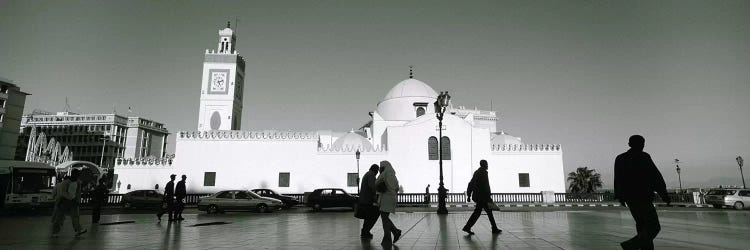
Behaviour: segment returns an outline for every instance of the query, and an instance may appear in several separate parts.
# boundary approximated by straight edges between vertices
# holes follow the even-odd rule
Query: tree
[[[575,193],[591,193],[595,192],[597,188],[601,188],[603,184],[601,180],[601,175],[593,169],[589,169],[586,167],[579,167],[573,172],[569,172],[567,180],[570,182],[569,187],[570,192]]]

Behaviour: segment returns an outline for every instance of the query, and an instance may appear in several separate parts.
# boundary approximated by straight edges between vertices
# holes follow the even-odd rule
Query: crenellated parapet
[[[117,158],[115,162],[115,167],[131,167],[135,166],[148,167],[160,167],[158,166],[167,167],[171,167],[174,159],[174,155],[170,155],[160,158],[153,157],[137,158]]]
[[[246,131],[234,130],[220,131],[216,130],[214,131],[181,131],[177,133],[177,139],[180,140],[261,140],[278,141],[301,140],[318,140],[319,137],[317,132],[284,131]]]
[[[491,151],[494,152],[562,152],[561,144],[495,144],[491,146]]]
[[[337,147],[329,145],[326,145],[318,147],[318,152],[322,154],[344,154],[353,153],[358,150],[362,153],[383,153],[387,152],[387,145],[378,145],[371,147],[364,147],[352,145],[346,145],[341,147]]]

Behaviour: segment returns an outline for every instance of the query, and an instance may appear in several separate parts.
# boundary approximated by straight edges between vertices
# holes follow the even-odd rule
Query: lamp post
[[[102,147],[102,151],[100,163],[99,167],[102,168],[103,168],[103,161],[105,150],[106,142],[109,138],[109,133],[105,132],[104,131],[102,139],[101,137],[100,139],[103,141]]]
[[[359,162],[361,153],[358,148],[355,153],[355,155],[357,162],[357,193],[359,196],[360,190],[360,166]]]
[[[439,203],[437,213],[440,214],[447,214],[448,212],[446,206],[447,190],[444,186],[443,175],[443,168],[442,145],[442,129],[443,131],[442,123],[443,117],[450,100],[450,96],[446,90],[445,92],[441,92],[434,104],[436,116],[439,122],[438,127],[439,134],[438,143],[439,165],[439,169],[440,173],[439,177],[438,200]]]
[[[747,188],[745,182],[744,175],[742,169],[744,162],[743,158],[740,156],[736,157],[736,159],[739,166],[739,169],[740,171],[743,184],[743,189]]]
[[[681,177],[681,167],[680,169],[679,165],[681,162],[680,163],[679,159],[674,159],[674,163],[676,166],[676,171],[678,175],[679,191],[682,192]]]

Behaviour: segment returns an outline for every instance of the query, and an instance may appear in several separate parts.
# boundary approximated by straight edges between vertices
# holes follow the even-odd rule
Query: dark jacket
[[[93,198],[93,202],[96,204],[102,204],[106,202],[107,196],[107,195],[109,191],[106,185],[102,184],[100,184],[94,189]]]
[[[358,203],[361,204],[372,204],[377,201],[376,196],[376,184],[375,186],[376,179],[375,174],[376,176],[377,171],[368,171],[363,177],[361,184]]]
[[[488,173],[486,169],[481,167],[475,171],[471,180],[467,188],[467,195],[471,197],[477,203],[482,203],[486,202],[491,201],[491,192],[488,177]]]
[[[186,197],[186,191],[185,182],[183,181],[179,181],[176,186],[175,191],[175,195],[177,199],[180,199]]]
[[[663,177],[648,153],[637,150],[630,150],[617,156],[615,162],[615,174],[614,178],[615,196],[619,201],[652,201],[654,197],[656,191],[665,202],[669,199],[666,190],[666,186]]]
[[[164,199],[168,200],[172,200],[174,197],[175,190],[174,187],[174,183],[173,181],[169,181],[165,186],[164,197]]]

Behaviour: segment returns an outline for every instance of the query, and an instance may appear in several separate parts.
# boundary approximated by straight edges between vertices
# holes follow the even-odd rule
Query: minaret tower
[[[206,50],[203,65],[203,72],[202,76],[198,126],[198,131],[221,130],[240,130],[243,104],[244,76],[245,61],[235,50],[236,35],[230,27],[230,23],[227,21],[227,27],[219,31],[219,41],[217,50]]]

